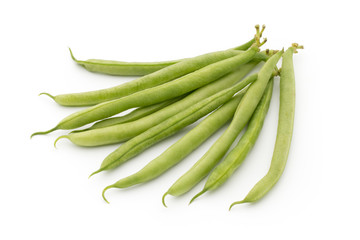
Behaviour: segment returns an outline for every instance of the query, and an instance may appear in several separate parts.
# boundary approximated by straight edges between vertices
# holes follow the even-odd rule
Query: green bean
[[[176,181],[164,195],[163,198],[168,194],[175,196],[178,196],[184,194],[192,188],[206,176],[221,159],[225,154],[238,135],[250,119],[264,92],[264,91],[277,63],[281,57],[283,51],[280,51],[272,56],[264,65],[259,72],[258,78],[256,82],[250,86],[247,92],[241,101],[237,109],[233,119],[230,125],[217,141],[212,146],[206,153],[192,168]]]
[[[53,96],[47,93],[40,93],[45,94],[52,98],[59,104],[65,106],[89,106],[112,100],[131,95],[131,94],[163,84],[197,70],[202,68],[210,64],[233,57],[239,54],[243,54],[243,52],[235,50],[228,50],[224,51],[221,51],[204,54],[196,57],[187,59],[162,69],[129,82],[125,83],[109,88],[87,92],[64,94]]]
[[[258,201],[260,199],[275,185],[283,173],[287,160],[291,142],[293,129],[295,106],[295,80],[293,62],[293,55],[297,48],[303,48],[297,44],[293,44],[283,55],[282,67],[280,75],[280,101],[279,116],[277,134],[273,155],[269,171],[250,191],[243,200],[232,203],[229,210],[235,205],[238,204]]]
[[[118,124],[113,126],[76,133],[72,133],[68,135],[60,136],[55,142],[62,138],[67,138],[75,144],[81,146],[97,146],[122,142],[140,134],[150,128],[158,124],[181,111],[185,110],[200,101],[226,88],[230,87],[245,76],[256,66],[258,62],[253,62],[242,65],[236,74],[228,75],[198,89],[191,94],[181,100],[174,103],[152,114],[138,120],[122,124]]]
[[[233,95],[257,79],[257,74],[253,74],[242,81],[231,87],[221,91],[216,94],[209,97],[180,112],[172,117],[153,127],[126,142],[108,156],[105,159],[101,165],[100,169],[91,174],[90,176],[105,170],[108,170],[116,167],[127,160],[143,151],[147,148],[165,138],[175,133],[186,126],[193,123],[205,115],[209,113],[221,105],[230,100]],[[229,75],[237,75],[233,73]]]
[[[184,59],[166,61],[156,62],[129,62],[108,60],[96,59],[89,59],[84,61],[82,60],[77,60],[74,56],[71,49],[69,47],[70,54],[72,59],[78,64],[83,67],[87,70],[91,72],[103,73],[106,74],[120,76],[141,76],[149,74],[171,65],[172,65],[184,60]],[[248,49],[254,43],[255,39],[254,38],[249,41],[237,47],[233,48],[233,50],[239,50],[244,51]]]
[[[157,62],[128,62],[108,60],[94,59],[89,59],[85,61],[77,60],[74,56],[70,48],[69,49],[70,53],[73,60],[78,64],[83,67],[87,70],[93,72],[102,73],[111,75],[126,76],[141,76],[149,74],[159,70],[163,68],[175,64],[185,59],[167,61]]]
[[[243,162],[247,155],[253,147],[259,135],[269,108],[270,103],[272,95],[273,87],[273,79],[271,79],[268,84],[263,96],[255,110],[253,115],[250,120],[246,131],[239,141],[237,145],[215,169],[211,173],[208,178],[202,191],[196,195],[191,199],[190,203],[198,197],[208,191],[217,189],[220,186],[228,179],[241,164]]]
[[[83,67],[87,70],[93,72],[108,74],[112,75],[129,76],[139,76],[146,75],[159,70],[163,68],[174,64],[184,60],[185,59],[156,62],[129,62],[108,60],[94,59],[90,59],[85,61],[77,60],[74,56],[70,48],[69,49],[71,57],[75,62]],[[255,38],[252,38],[251,40],[239,46],[231,49],[234,50],[240,50],[244,51],[251,47],[251,45],[255,42]],[[261,38],[263,32],[265,28],[265,25],[263,25],[260,35]],[[259,27],[257,24],[256,28],[258,29]]]
[[[259,51],[259,47],[267,41],[265,39],[262,43],[258,40],[248,50],[231,58],[226,59],[209,65],[189,74],[170,82],[148,89],[143,90],[122,98],[102,103],[74,113],[63,119],[53,128],[44,132],[35,132],[32,136],[51,132],[58,129],[73,129],[114,115],[131,108],[151,105],[157,103],[182,95],[201,87],[214,81],[238,68],[242,65],[252,60],[257,52]],[[175,65],[169,66],[170,67],[177,66]],[[161,70],[158,71],[153,74],[160,72]]]
[[[113,126],[119,124],[131,122],[140,119],[158,111],[172,104],[177,101],[181,100],[184,96],[180,96],[180,97],[175,98],[149,106],[137,108],[128,114],[124,115],[124,116],[108,118],[97,122],[95,123],[90,127],[85,129],[72,131],[71,134],[74,133],[82,132],[90,130],[108,127]]]
[[[90,106],[127,96],[139,91],[160,85],[197,70],[207,65],[244,53],[244,51],[229,49],[229,50],[210,53],[187,59],[178,63],[155,72],[126,83],[109,88],[86,92],[63,94],[54,96],[45,92],[38,94],[41,95],[47,95],[60,105],[67,106]],[[266,55],[262,53],[257,53],[254,58],[261,61],[266,60]]]
[[[157,177],[182,160],[199,146],[232,118],[237,106],[241,99],[242,95],[236,95],[236,96],[212,113],[191,130],[184,136],[159,156],[150,162],[143,168],[139,171],[125,178],[121,179],[115,183],[105,188],[103,192],[103,198],[107,201],[104,195],[105,191],[111,188],[126,188],[131,186],[149,181]]]

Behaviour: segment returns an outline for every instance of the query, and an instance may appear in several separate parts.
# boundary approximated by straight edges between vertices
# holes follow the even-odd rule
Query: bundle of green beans
[[[185,173],[167,190],[162,199],[164,205],[166,195],[179,196],[189,191],[203,179],[208,176],[203,190],[192,198],[190,202],[209,190],[214,190],[223,184],[238,168],[253,147],[261,131],[271,100],[275,78],[280,75],[280,107],[277,134],[273,156],[268,173],[259,181],[242,201],[233,202],[230,207],[241,203],[257,201],[265,195],[276,183],[284,170],[290,147],[293,129],[295,102],[295,82],[293,60],[293,54],[303,47],[295,43],[285,51],[270,50],[260,51],[260,47],[267,41],[261,39],[265,26],[256,25],[256,34],[251,40],[240,46],[226,50],[214,52],[190,58],[160,62],[128,62],[91,59],[85,61],[77,60],[70,49],[71,58],[88,71],[121,76],[131,75],[142,76],[134,80],[114,87],[89,92],[62,94],[54,96],[48,93],[40,93],[47,95],[60,105],[67,106],[89,106],[84,109],[67,116],[51,129],[43,132],[37,132],[32,135],[46,134],[60,129],[73,131],[57,138],[54,144],[60,139],[67,138],[76,145],[90,147],[124,142],[104,159],[99,169],[90,175],[113,169],[137,155],[158,142],[174,134],[189,125],[208,115],[179,140],[137,172],[106,187],[102,194],[106,202],[105,193],[109,188],[125,188],[152,180],[174,166],[196,149],[224,125],[230,121],[229,126],[198,162]],[[247,128],[235,147],[229,152],[230,147],[247,124]],[[113,116],[129,109],[135,109],[124,116]],[[276,65],[282,57],[282,66],[279,70]],[[77,129],[90,123],[94,125],[84,129]],[[256,68],[260,68],[259,72],[247,75]]]

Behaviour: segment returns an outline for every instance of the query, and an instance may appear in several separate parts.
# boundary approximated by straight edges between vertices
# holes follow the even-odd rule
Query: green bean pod
[[[90,130],[103,128],[134,121],[143,118],[164,108],[182,99],[185,96],[182,96],[162,102],[152,105],[138,108],[127,114],[123,116],[117,117],[108,118],[97,122],[95,123],[90,127],[85,129],[72,131],[71,134],[74,133],[82,132]]]
[[[229,50],[210,53],[187,59],[155,72],[125,83],[109,88],[86,92],[63,94],[54,96],[45,92],[39,94],[41,95],[47,95],[60,105],[67,106],[90,106],[127,96],[145,89],[148,89],[165,83],[195,71],[210,64],[245,53],[244,51],[229,49]],[[254,58],[255,59],[261,61],[266,60],[267,56],[263,53],[257,53]]]
[[[262,43],[258,42],[251,47],[246,51],[233,57],[211,64],[196,71],[170,82],[151,88],[143,90],[122,98],[102,103],[74,113],[63,119],[53,128],[44,132],[37,132],[31,135],[45,134],[58,129],[72,129],[80,127],[93,122],[99,120],[112,116],[126,110],[136,107],[146,106],[161,102],[184,94],[206,85],[239,68],[239,66],[251,61],[259,50],[259,46],[265,42]],[[161,70],[154,73],[154,74],[160,72]]]
[[[125,178],[121,179],[115,183],[105,188],[103,192],[103,198],[107,201],[104,195],[105,191],[111,188],[125,188],[149,181],[159,176],[179,162],[183,159],[203,143],[207,139],[223,126],[227,122],[231,119],[235,112],[236,108],[242,97],[242,95],[236,95],[232,99],[216,110],[203,120],[194,128],[191,130],[179,140],[159,156],[151,161],[143,168],[139,171]]]
[[[234,94],[244,88],[251,83],[257,78],[257,74],[253,74],[237,84],[205,99],[182,111],[170,118],[126,142],[108,156],[105,159],[101,165],[100,169],[89,176],[102,171],[112,169],[148,148],[152,145],[169,136],[175,133],[181,129],[193,123],[202,117],[214,110],[221,105],[229,101]]]
[[[116,143],[125,141],[139,134],[173,116],[179,112],[188,108],[200,101],[222,90],[230,87],[245,76],[256,66],[258,62],[253,62],[242,65],[239,70],[238,70],[232,74],[227,75],[215,81],[196,90],[192,93],[184,98],[154,113],[135,121],[117,125],[75,133],[73,133],[59,137],[56,141],[62,138],[67,138],[73,143],[80,146],[97,146]]]
[[[84,61],[82,60],[77,60],[74,56],[70,48],[69,49],[70,53],[73,60],[78,64],[83,67],[87,70],[91,72],[103,73],[106,74],[120,76],[141,76],[149,74],[184,60],[185,59],[167,61],[155,62],[129,62],[108,60],[96,59],[89,59]]]
[[[293,130],[295,107],[295,79],[293,63],[293,55],[297,48],[303,48],[297,44],[293,44],[283,55],[282,67],[280,77],[280,101],[279,116],[277,134],[273,155],[269,171],[250,191],[242,201],[238,201],[231,204],[230,209],[237,204],[252,202],[255,202],[262,198],[277,182],[283,173],[287,160],[290,148]]]
[[[271,79],[268,84],[263,96],[255,110],[253,115],[250,120],[246,131],[239,141],[235,148],[230,152],[220,164],[216,166],[209,176],[202,191],[196,195],[191,199],[190,203],[198,197],[206,192],[210,190],[214,190],[221,186],[234,172],[242,163],[250,151],[253,147],[258,137],[263,126],[264,121],[268,111],[272,95],[273,89],[273,79]]]
[[[57,103],[64,106],[89,106],[112,100],[131,95],[131,94],[163,84],[197,70],[202,68],[210,64],[242,54],[243,52],[235,50],[228,50],[224,51],[221,51],[204,54],[196,57],[187,59],[152,73],[128,82],[109,88],[98,90],[85,92],[64,94],[53,96],[46,93],[41,93],[48,95]]]
[[[96,59],[89,59],[84,61],[82,60],[77,60],[74,56],[71,49],[69,47],[70,54],[72,59],[78,64],[83,67],[87,70],[91,72],[101,73],[106,74],[120,76],[143,76],[152,73],[161,69],[177,63],[186,59],[183,59],[166,61],[156,62],[129,62],[108,60]],[[233,50],[239,50],[244,51],[248,49],[255,42],[254,38],[249,41],[237,47],[233,48]]]
[[[247,92],[241,101],[237,109],[233,119],[230,125],[217,141],[215,142],[202,158],[188,171],[175,182],[164,195],[164,197],[168,194],[175,196],[181,195],[187,192],[191,189],[206,176],[210,172],[226,153],[238,135],[250,119],[264,92],[268,82],[272,75],[277,63],[283,54],[283,50],[270,57],[269,60],[264,65],[259,72],[257,81],[249,87]]]

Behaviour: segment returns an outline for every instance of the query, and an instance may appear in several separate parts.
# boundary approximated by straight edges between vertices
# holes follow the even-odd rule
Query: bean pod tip
[[[56,98],[52,95],[46,92],[41,92],[43,93],[39,93],[38,96],[45,95],[53,99],[54,99]]]
[[[104,200],[105,201],[109,204],[110,204],[108,200],[106,199],[105,194],[105,193],[108,189],[113,188],[113,185],[108,185],[110,186],[105,187],[102,193],[102,196]]]
[[[61,135],[63,136],[59,136],[54,142],[54,147],[57,148],[56,145],[59,140],[65,138],[69,139],[70,138],[66,135]]]
[[[38,135],[44,135],[54,131],[57,130],[57,127],[55,127],[51,129],[46,131],[42,131],[36,132],[32,134],[31,133],[30,140],[33,136]]]
[[[102,171],[101,167],[100,169],[97,170],[90,174],[88,178],[90,178],[94,175]]]
[[[72,59],[76,62],[78,61],[74,56],[72,51],[70,47],[68,47],[70,54]]]
[[[237,201],[232,203],[229,208],[229,212],[231,210],[233,206],[240,204],[246,203],[246,201],[244,200],[240,201]]]
[[[204,189],[197,194],[190,200],[189,205],[197,198],[203,194],[208,190]]]
[[[168,192],[166,192],[162,197],[162,204],[165,205],[163,206],[167,208],[167,206],[165,202],[165,198],[168,194]]]

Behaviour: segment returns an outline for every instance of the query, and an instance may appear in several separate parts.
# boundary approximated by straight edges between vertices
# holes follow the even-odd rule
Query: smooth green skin
[[[141,76],[149,74],[159,70],[163,68],[174,64],[184,60],[185,59],[167,61],[155,62],[128,62],[108,60],[96,59],[89,59],[84,61],[76,59],[73,54],[70,48],[69,49],[72,58],[75,62],[83,67],[87,70],[91,72],[103,73],[105,74],[121,76]]]
[[[233,57],[208,65],[196,71],[177,79],[152,88],[137,92],[125,97],[118,99],[98,104],[94,106],[74,113],[63,119],[53,128],[47,131],[34,133],[32,136],[51,132],[58,129],[74,129],[85,125],[114,115],[132,108],[146,106],[161,102],[184,94],[206,85],[222,77],[238,68],[242,65],[252,60],[259,50],[258,44],[255,44],[246,51]],[[169,68],[177,65],[176,64],[169,66]],[[160,72],[160,70],[152,74]]]
[[[41,95],[47,95],[61,105],[66,106],[92,106],[104,102],[127,96],[139,91],[160,85],[197,70],[207,65],[244,53],[244,51],[239,50],[229,49],[229,50],[210,53],[187,59],[175,64],[171,67],[167,67],[158,71],[144,76],[129,82],[110,88],[86,92],[63,94],[54,96],[45,92],[38,94]],[[256,60],[263,61],[268,57],[263,53],[257,53],[255,57]]]
[[[287,160],[290,148],[293,130],[295,107],[295,79],[293,63],[293,54],[297,49],[291,46],[283,55],[282,65],[280,77],[280,101],[279,116],[277,134],[273,155],[269,171],[250,191],[243,200],[232,203],[229,210],[235,205],[238,204],[251,202],[255,202],[262,198],[277,182],[283,173]]]
[[[232,87],[221,91],[203,100],[184,110],[142,133],[126,142],[108,156],[105,159],[101,165],[100,169],[89,176],[102,171],[112,169],[148,148],[149,147],[189,125],[216,109],[216,108],[230,100],[234,94],[244,88],[257,79],[257,74],[253,74]]]
[[[252,39],[245,43],[241,45],[234,48],[232,49],[236,50],[239,50],[244,51],[251,47],[255,42],[255,38],[252,38]],[[263,36],[262,35],[262,33],[260,33],[259,37]]]
[[[234,172],[242,163],[250,151],[253,147],[258,137],[263,126],[264,121],[268,111],[271,100],[273,89],[273,79],[271,79],[268,84],[262,97],[253,115],[250,120],[246,131],[239,141],[235,148],[230,152],[220,164],[216,166],[209,176],[202,191],[197,194],[191,199],[190,203],[198,197],[206,192],[210,190],[214,190],[221,186]]]
[[[268,82],[271,77],[275,67],[284,51],[280,51],[272,56],[264,65],[259,72],[258,79],[250,87],[240,103],[237,109],[233,119],[230,125],[217,141],[215,142],[202,158],[189,170],[174,183],[164,195],[165,196],[169,194],[173,196],[179,196],[187,192],[191,189],[205,177],[206,177],[226,153],[238,135],[248,122],[250,119],[264,92]]]
[[[104,195],[105,191],[111,188],[125,188],[149,181],[159,176],[178,163],[187,156],[218,130],[227,122],[232,118],[239,103],[243,95],[237,95],[212,113],[191,130],[184,136],[159,156],[151,161],[143,168],[139,171],[125,178],[121,179],[115,183],[105,188],[103,192],[103,197],[105,201],[107,201]]]
[[[59,137],[56,141],[62,138],[67,138],[75,144],[81,146],[97,146],[122,142],[136,136],[150,128],[160,123],[206,98],[222,90],[230,87],[244,77],[256,66],[258,62],[251,62],[241,66],[240,69],[232,74],[227,75],[211,83],[196,90],[186,97],[152,114],[135,121],[130,122],[93,130],[85,131],[77,133],[73,133]]]
[[[112,100],[128,96],[139,91],[161,85],[175,79],[202,68],[210,64],[226,59],[230,58],[242,53],[241,51],[233,50],[228,50],[224,51],[221,51],[204,54],[193,58],[190,58],[169,66],[160,70],[128,82],[109,88],[98,90],[78,93],[62,94],[55,96],[47,95],[54,99],[59,104],[65,106],[89,106]]]
[[[93,72],[102,73],[111,75],[124,76],[141,76],[149,74],[159,70],[163,68],[174,64],[184,60],[185,59],[156,62],[128,62],[108,60],[96,59],[89,59],[85,61],[77,60],[74,56],[70,48],[69,49],[72,58],[75,62],[83,67],[87,70]],[[233,48],[233,50],[247,50],[253,44],[255,40],[251,38],[251,40],[244,44],[240,46]]]
[[[87,131],[89,130],[103,128],[113,126],[119,124],[131,122],[140,119],[160,110],[172,104],[177,101],[181,100],[184,96],[182,96],[152,105],[138,108],[127,114],[123,116],[117,117],[108,118],[97,122],[95,123],[90,127],[85,129],[72,131],[71,133],[75,133]]]

